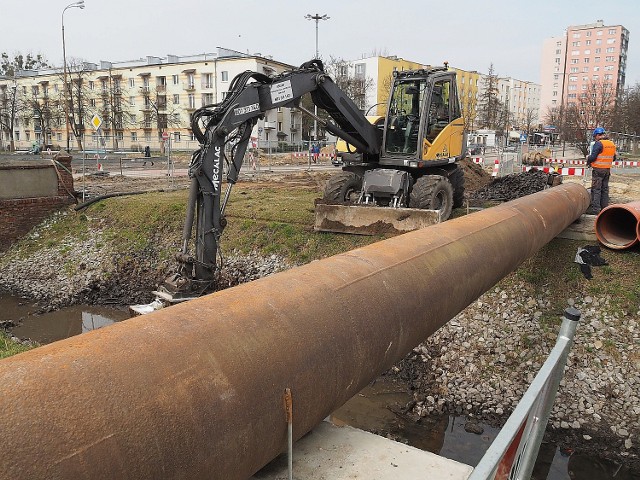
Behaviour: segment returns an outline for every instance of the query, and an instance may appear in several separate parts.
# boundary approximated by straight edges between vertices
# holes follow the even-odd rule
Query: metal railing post
[[[560,382],[563,376],[567,358],[572,346],[575,333],[581,314],[574,308],[570,307],[565,310],[563,320],[556,344],[533,381],[493,442],[470,476],[468,480],[485,480],[489,479],[504,480],[528,480],[531,476]]]

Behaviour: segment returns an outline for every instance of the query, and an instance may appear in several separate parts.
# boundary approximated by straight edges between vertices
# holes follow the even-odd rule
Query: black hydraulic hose
[[[152,190],[148,190],[132,192],[124,192],[108,194],[103,195],[96,197],[81,204],[79,204],[73,209],[76,211],[80,211],[97,202],[108,198],[124,196],[135,195],[149,193],[164,192],[164,189],[154,189]]]

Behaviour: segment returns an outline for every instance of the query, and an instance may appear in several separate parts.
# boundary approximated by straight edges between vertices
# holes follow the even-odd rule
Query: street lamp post
[[[66,122],[66,134],[67,152],[70,152],[70,142],[69,119],[69,110],[68,87],[67,74],[66,51],[65,45],[64,22],[64,14],[67,9],[72,8],[76,8],[85,9],[84,0],[78,1],[68,5],[63,9],[62,16],[62,35],[63,57],[64,92],[64,109]]]
[[[318,25],[320,20],[327,20],[331,18],[325,14],[321,15],[317,14],[314,15],[308,14],[304,17],[309,20],[315,20],[316,27],[315,36],[315,57],[317,60],[319,56],[318,41]],[[314,105],[314,112],[315,116],[314,121],[314,140],[318,140],[317,123],[317,105]]]

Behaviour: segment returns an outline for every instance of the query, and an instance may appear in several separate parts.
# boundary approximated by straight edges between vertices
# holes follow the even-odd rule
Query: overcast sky
[[[365,1],[331,0],[308,2],[301,0],[85,0],[86,9],[69,8],[64,15],[67,57],[95,62],[131,60],[148,56],[188,55],[215,51],[218,46],[265,55],[289,64],[298,65],[315,57],[315,22],[304,18],[305,14],[327,14],[331,19],[319,22],[319,51],[322,58],[336,57],[351,60],[374,54],[395,55],[413,61],[435,65],[447,61],[454,67],[486,73],[493,62],[496,74],[539,83],[542,42],[547,38],[563,35],[567,26],[591,23],[601,18],[606,25],[624,25],[630,32],[626,86],[640,83],[640,5],[637,0],[579,1],[557,0],[519,1],[425,0],[369,0]],[[62,65],[61,15],[70,0],[0,0],[0,52],[42,53],[52,65]]]

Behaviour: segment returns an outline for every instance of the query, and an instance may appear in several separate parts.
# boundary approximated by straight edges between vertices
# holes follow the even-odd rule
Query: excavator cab
[[[462,154],[464,128],[455,83],[455,72],[450,72],[444,68],[437,68],[400,72],[394,72],[394,80],[388,103],[388,115],[385,127],[381,163],[386,164],[404,165],[407,157],[439,164],[449,163]]]

